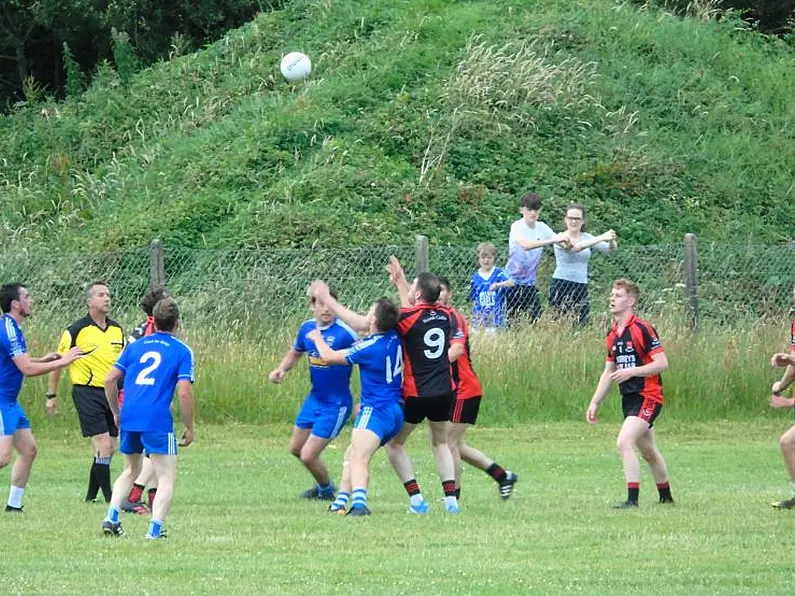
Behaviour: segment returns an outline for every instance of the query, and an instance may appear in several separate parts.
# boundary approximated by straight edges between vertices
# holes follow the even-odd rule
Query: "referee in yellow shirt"
[[[57,351],[61,354],[76,346],[83,350],[83,357],[73,362],[69,368],[72,385],[72,395],[84,438],[91,436],[94,452],[86,498],[86,502],[94,502],[101,488],[106,503],[110,501],[112,492],[110,465],[118,432],[113,415],[105,397],[104,380],[125,346],[125,337],[121,325],[108,318],[111,301],[109,288],[105,282],[94,282],[87,289],[88,314],[68,327],[62,335]],[[51,415],[57,412],[57,392],[61,370],[50,374],[46,408]]]

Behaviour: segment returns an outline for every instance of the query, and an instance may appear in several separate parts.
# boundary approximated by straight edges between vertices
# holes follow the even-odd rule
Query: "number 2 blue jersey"
[[[492,284],[507,281],[511,278],[499,267],[494,267],[489,277],[484,279],[479,272],[475,272],[471,278],[470,293],[469,297],[473,304],[472,314],[473,318],[472,323],[473,327],[504,327],[506,323],[506,289],[490,290]]]
[[[15,364],[13,359],[27,352],[26,342],[18,323],[8,314],[3,314],[0,320],[0,405],[12,405],[17,402],[24,376]]]
[[[374,334],[366,337],[352,346],[347,354],[346,359],[349,364],[358,364],[360,369],[361,383],[361,405],[380,408],[401,402],[402,372],[402,347],[399,335],[395,330],[384,334]]]
[[[171,410],[171,404],[178,381],[194,381],[194,362],[192,350],[172,334],[157,332],[126,346],[114,366],[124,373],[124,400],[120,415],[120,428],[125,431],[152,432],[173,432],[173,420]]]
[[[335,320],[332,324],[326,327],[318,327],[317,322],[312,319],[303,323],[299,330],[293,347],[296,351],[307,354],[309,364],[311,387],[311,395],[320,401],[329,403],[352,399],[350,387],[350,379],[352,370],[350,366],[329,365],[321,359],[313,340],[308,338],[307,334],[316,328],[320,329],[324,341],[334,350],[343,350],[352,346],[358,338],[357,334],[348,326],[339,320]]]

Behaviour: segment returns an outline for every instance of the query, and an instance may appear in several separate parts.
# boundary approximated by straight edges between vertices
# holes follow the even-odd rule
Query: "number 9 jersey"
[[[404,366],[403,398],[423,397],[435,397],[452,393],[455,388],[448,353],[451,340],[464,338],[450,310],[439,304],[420,304],[416,306],[401,309],[397,329],[402,341]]]
[[[194,362],[192,350],[180,340],[170,333],[156,332],[127,346],[114,366],[124,373],[124,400],[120,414],[120,428],[125,431],[150,432],[173,432],[173,420],[171,410],[171,404],[178,381],[194,382]]]

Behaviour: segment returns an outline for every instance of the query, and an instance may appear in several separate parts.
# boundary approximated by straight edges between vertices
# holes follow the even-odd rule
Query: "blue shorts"
[[[354,429],[364,429],[369,430],[377,435],[381,440],[381,445],[383,445],[393,438],[401,431],[404,421],[404,416],[402,408],[399,404],[395,404],[385,407],[375,408],[371,406],[365,406],[361,407],[359,414],[354,424]]]
[[[148,455],[177,455],[177,438],[173,432],[154,432],[126,431],[121,428],[120,435],[119,452],[125,455],[142,454],[145,450]]]
[[[311,429],[314,436],[325,439],[333,439],[338,436],[350,416],[352,403],[350,398],[334,403],[322,402],[310,394],[305,400],[295,420],[295,426],[302,429]]]
[[[25,413],[21,405],[17,402],[10,404],[6,404],[0,405],[0,436],[11,436],[18,430],[27,429],[31,428],[30,422]]]

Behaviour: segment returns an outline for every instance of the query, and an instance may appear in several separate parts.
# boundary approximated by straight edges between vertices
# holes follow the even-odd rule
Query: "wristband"
[[[48,400],[51,399],[55,399],[57,398],[57,394],[55,393],[48,393],[50,392],[46,393],[46,397]]]

